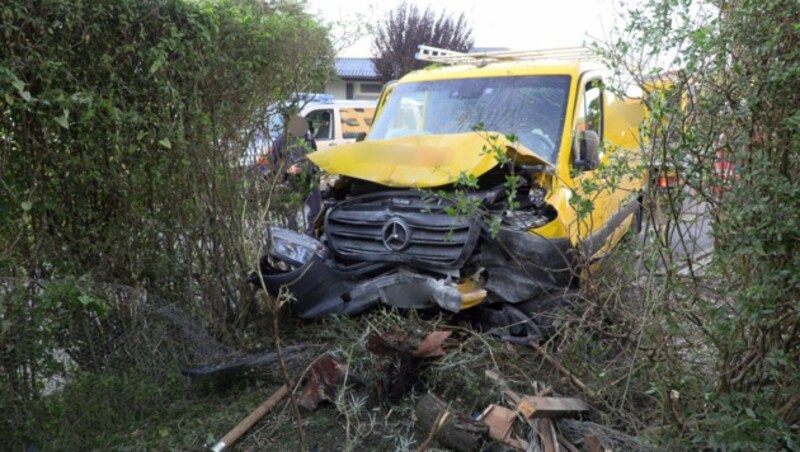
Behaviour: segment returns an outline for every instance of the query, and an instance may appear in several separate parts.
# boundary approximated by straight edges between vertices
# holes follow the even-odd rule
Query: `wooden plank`
[[[489,436],[494,439],[500,441],[509,446],[517,449],[526,450],[528,445],[526,441],[513,437],[512,430],[513,423],[516,418],[516,412],[507,408],[496,405],[490,405],[482,414],[480,420],[489,427]]]
[[[290,386],[284,385],[273,394],[253,411],[243,420],[212,447],[211,451],[219,452],[227,448],[235,442],[260,419],[268,413],[285,397],[290,393]]]
[[[554,430],[551,419],[543,418],[538,420],[538,432],[544,452],[559,452],[557,437],[554,434]]]
[[[488,434],[489,428],[482,423],[452,412],[448,404],[443,400],[428,392],[418,403],[414,410],[417,428],[423,431],[443,445],[458,451],[470,451],[478,449],[483,440]],[[437,421],[441,424],[437,426]]]
[[[573,398],[553,397],[546,397],[526,396],[521,399],[517,406],[518,410],[527,418],[550,418],[570,415],[579,412],[589,411],[588,405],[580,399]]]

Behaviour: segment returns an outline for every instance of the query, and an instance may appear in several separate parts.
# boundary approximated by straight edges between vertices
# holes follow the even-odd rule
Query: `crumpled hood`
[[[493,132],[468,132],[459,134],[437,135],[422,135],[382,140],[372,140],[340,145],[309,154],[308,158],[326,172],[365,180],[392,187],[409,187],[424,188],[441,186],[456,182],[462,173],[478,177],[496,166],[498,162],[492,148],[504,149],[507,154],[521,163],[550,164],[522,144],[509,142],[502,134]]]

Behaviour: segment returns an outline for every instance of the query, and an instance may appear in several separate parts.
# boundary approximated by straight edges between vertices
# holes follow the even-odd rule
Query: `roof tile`
[[[335,66],[337,74],[340,78],[345,79],[376,80],[379,78],[373,62],[370,58],[336,58],[335,62]]]

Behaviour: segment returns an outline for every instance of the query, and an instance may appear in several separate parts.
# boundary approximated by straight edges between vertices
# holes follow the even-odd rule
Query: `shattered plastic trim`
[[[312,240],[292,239],[290,230],[274,235],[274,240],[288,239],[296,244],[303,243],[314,249],[314,253],[298,253],[295,248],[291,257],[307,256],[307,261],[301,266],[288,271],[280,271],[270,264],[270,258],[287,261],[291,258],[275,252],[286,247],[271,246],[272,254],[262,260],[261,267],[262,275],[251,275],[250,281],[258,286],[262,277],[266,291],[276,296],[283,286],[293,293],[296,301],[291,305],[295,313],[302,318],[310,319],[332,314],[355,315],[380,303],[406,309],[417,309],[438,307],[451,312],[459,312],[462,308],[462,295],[454,283],[445,278],[438,278],[408,269],[395,263],[368,263],[344,267],[327,257],[322,243]],[[497,237],[482,244],[473,258],[487,273],[486,287],[488,297],[484,304],[525,303],[569,286],[574,275],[574,251],[568,239],[547,239],[528,233],[502,228]]]

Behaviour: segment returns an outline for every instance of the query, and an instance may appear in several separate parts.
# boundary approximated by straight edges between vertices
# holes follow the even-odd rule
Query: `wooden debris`
[[[428,436],[422,444],[418,447],[417,452],[425,452],[430,445],[435,439],[439,432],[446,422],[450,415],[451,415],[449,411],[441,411],[437,417],[434,423]]]
[[[309,411],[315,411],[321,401],[326,401],[333,402],[339,389],[345,382],[348,373],[347,366],[334,358],[328,357],[322,357],[313,362],[308,373],[309,375],[302,393],[299,398],[298,405]]]
[[[418,403],[414,410],[417,428],[433,437],[442,445],[458,451],[470,451],[479,449],[481,444],[489,433],[489,426],[465,416],[454,413],[446,402],[432,394],[428,393]]]
[[[523,399],[513,391],[509,389],[503,390],[503,392],[507,399],[513,403],[516,406],[520,404]],[[523,416],[523,418],[528,425],[534,432],[538,431],[538,421]],[[519,412],[519,408],[517,411]]]
[[[588,406],[581,399],[558,397],[547,397],[525,396],[517,403],[517,409],[522,413],[525,418],[540,418],[545,417],[549,418],[565,416],[589,410]]]
[[[507,408],[496,405],[490,405],[482,414],[480,420],[484,423],[489,426],[489,436],[494,439],[502,442],[508,446],[524,450],[527,449],[527,442],[518,438],[514,438],[512,432],[513,424],[516,418],[516,412]]]
[[[542,446],[545,452],[559,452],[559,445],[554,424],[550,419],[543,418],[538,420],[537,431],[539,435]]]
[[[260,419],[272,410],[278,402],[288,395],[291,385],[285,384],[274,393],[265,401],[254,410],[243,420],[212,447],[212,452],[219,452],[225,449],[231,445],[236,441]]]

